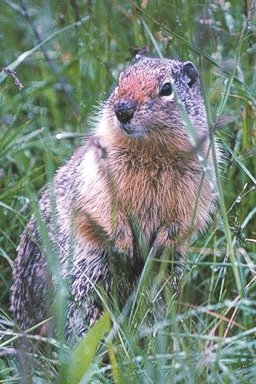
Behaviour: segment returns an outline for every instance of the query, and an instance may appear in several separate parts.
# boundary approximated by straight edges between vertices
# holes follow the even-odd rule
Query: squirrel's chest
[[[195,174],[194,169],[190,170],[188,166],[182,162],[169,160],[162,161],[159,159],[147,159],[130,158],[121,160],[118,165],[119,171],[113,168],[115,194],[120,205],[128,214],[134,215],[143,220],[156,220],[161,222],[170,217],[185,209],[191,210],[191,200],[194,199],[196,187],[198,183],[195,180]]]

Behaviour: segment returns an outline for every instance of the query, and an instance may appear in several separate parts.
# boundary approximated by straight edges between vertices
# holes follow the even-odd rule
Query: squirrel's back
[[[59,261],[62,278],[69,276],[71,297],[68,303],[67,318],[68,333],[73,329],[79,334],[97,319],[102,310],[96,287],[101,284],[107,292],[112,288],[114,279],[118,280],[120,302],[124,304],[142,269],[145,261],[140,253],[134,222],[139,229],[149,251],[152,246],[161,252],[174,246],[179,250],[194,231],[204,229],[214,206],[214,194],[211,181],[212,175],[212,161],[209,149],[208,124],[197,71],[192,63],[174,60],[139,57],[134,65],[128,67],[121,73],[118,86],[103,105],[95,127],[95,133],[88,138],[84,147],[78,149],[70,160],[58,170],[54,179],[44,193],[39,204],[43,222],[47,229],[52,248]],[[47,251],[42,234],[33,216],[25,232],[22,236],[14,273],[14,284],[12,290],[12,309],[20,326],[24,329],[44,319],[49,310],[46,298],[49,293],[49,286],[56,285],[54,274],[47,266]],[[40,300],[40,312],[34,309]]]

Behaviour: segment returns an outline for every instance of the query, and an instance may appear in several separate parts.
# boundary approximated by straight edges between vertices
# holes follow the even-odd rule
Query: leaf
[[[101,339],[110,329],[110,318],[109,313],[104,313],[104,315],[96,322],[94,326],[90,328],[84,338],[80,341],[71,354],[68,362],[63,365],[61,374],[59,384],[78,384],[80,381],[89,370],[95,356],[97,348]]]

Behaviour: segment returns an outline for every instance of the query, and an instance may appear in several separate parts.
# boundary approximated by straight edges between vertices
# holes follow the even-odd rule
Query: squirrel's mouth
[[[118,124],[120,129],[122,129],[126,134],[131,135],[132,135],[133,131],[132,127],[131,126],[130,122],[128,123],[121,123],[119,122]]]
[[[138,126],[136,123],[136,119],[137,104],[134,100],[126,99],[121,99],[116,102],[113,110],[115,117],[115,123],[118,129],[122,130],[126,134],[131,137],[137,138],[145,136],[145,130],[141,124]]]
[[[117,121],[117,125],[118,129],[122,130],[124,133],[130,137],[135,138],[140,138],[144,137],[146,133],[145,129],[139,126],[134,125],[132,122],[122,123],[119,121]]]

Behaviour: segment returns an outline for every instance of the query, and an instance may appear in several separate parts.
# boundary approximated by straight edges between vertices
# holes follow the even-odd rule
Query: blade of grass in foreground
[[[98,320],[94,326],[90,328],[85,336],[78,344],[71,354],[69,359],[67,363],[63,364],[60,377],[59,384],[76,384],[80,382],[85,375],[89,373],[93,360],[96,354],[96,351],[100,341],[104,335],[110,330],[110,318],[109,313],[105,312],[103,316]]]

